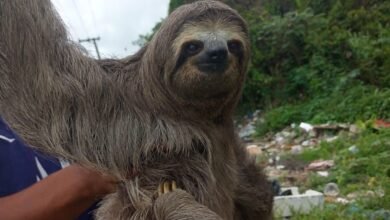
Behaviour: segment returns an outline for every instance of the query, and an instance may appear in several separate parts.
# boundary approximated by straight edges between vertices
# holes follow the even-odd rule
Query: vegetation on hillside
[[[323,5],[319,8],[306,7],[282,15],[270,15],[266,13],[260,16],[256,12],[248,11],[244,14],[250,26],[252,45],[252,65],[249,72],[242,102],[240,107],[244,110],[259,108],[266,110],[265,124],[260,125],[259,134],[278,129],[293,122],[305,121],[317,123],[332,122],[353,122],[357,120],[367,120],[371,118],[390,118],[390,73],[390,18],[388,12],[390,8],[390,3],[384,2],[360,5],[337,2],[328,6]]]

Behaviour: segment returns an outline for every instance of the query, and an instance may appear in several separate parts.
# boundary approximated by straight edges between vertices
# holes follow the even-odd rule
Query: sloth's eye
[[[185,53],[188,55],[194,55],[200,52],[203,48],[203,43],[199,41],[190,41],[192,42],[187,42],[184,46]]]
[[[236,40],[231,40],[228,42],[228,46],[229,52],[230,52],[234,54],[240,54],[242,51],[242,45],[240,41]]]

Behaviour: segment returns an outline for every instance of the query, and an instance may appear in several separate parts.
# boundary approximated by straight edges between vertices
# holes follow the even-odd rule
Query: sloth
[[[150,42],[133,55],[122,59],[96,60],[85,55],[82,49],[70,41],[65,28],[49,0],[26,0],[12,1],[0,0],[0,115],[26,143],[37,150],[115,175],[122,181],[116,192],[105,197],[96,213],[96,219],[271,219],[273,202],[271,186],[260,168],[250,159],[235,133],[232,116],[241,94],[249,61],[250,47],[247,25],[236,11],[217,1],[199,1],[179,7],[165,20]]]

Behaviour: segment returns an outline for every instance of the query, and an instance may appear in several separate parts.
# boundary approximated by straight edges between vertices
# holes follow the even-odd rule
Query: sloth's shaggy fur
[[[150,43],[134,55],[124,59],[96,61],[84,55],[83,51],[69,40],[65,29],[49,0],[0,0],[0,115],[21,137],[29,145],[47,153],[114,174],[122,180],[117,192],[106,197],[96,214],[99,219],[270,219],[272,207],[272,194],[269,184],[259,168],[249,159],[234,132],[232,114],[241,93],[249,57],[249,47],[246,24],[236,12],[224,4],[214,1],[201,1],[180,7],[167,18]],[[181,52],[186,42],[198,37],[198,33],[214,31],[240,42],[240,53],[228,56],[228,66],[223,74],[205,74],[195,67],[197,56],[185,57]],[[156,192],[159,183],[175,180],[180,189],[157,197]],[[129,171],[134,171],[133,176],[128,180]]]

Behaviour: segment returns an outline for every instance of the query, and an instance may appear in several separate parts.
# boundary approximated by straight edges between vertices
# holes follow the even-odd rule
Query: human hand
[[[4,197],[0,198],[0,219],[16,219],[47,220],[51,219],[62,220],[75,219],[88,208],[100,199],[110,193],[115,192],[118,181],[116,178],[87,167],[83,167],[79,165],[72,165],[50,175],[29,187],[17,193]]]
[[[71,178],[79,183],[83,192],[81,192],[87,196],[92,196],[96,198],[101,198],[108,194],[115,192],[119,181],[116,177],[110,175],[93,169],[94,168],[89,168],[78,165],[71,165],[62,171],[68,173],[68,178]]]

